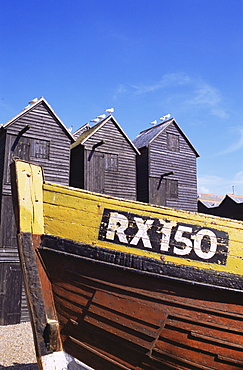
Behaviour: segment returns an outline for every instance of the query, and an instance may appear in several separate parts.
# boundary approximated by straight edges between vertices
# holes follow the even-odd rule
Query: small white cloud
[[[221,195],[230,194],[234,193],[233,192],[238,195],[243,195],[243,171],[240,171],[234,175],[230,178],[225,178],[217,176],[209,175],[199,176],[198,179],[198,192]]]
[[[209,193],[209,188],[207,188],[203,186],[199,186],[198,191],[198,192],[203,193]]]
[[[198,186],[199,192],[210,193],[214,193],[214,190],[212,189],[219,189],[224,181],[224,179],[220,177],[212,175],[203,175],[205,176],[198,177]],[[217,194],[221,195],[222,194],[217,192]]]
[[[200,82],[196,82],[195,95],[191,101],[192,104],[199,105],[204,104],[202,105],[214,106],[218,104],[220,102],[221,98],[219,93],[217,89],[203,82],[198,81]]]
[[[113,95],[113,99],[116,100],[119,96],[124,94],[128,92],[127,86],[122,84],[118,85]]]
[[[188,102],[189,104],[198,106],[199,107],[207,109],[208,113],[219,118],[223,118],[224,119],[229,117],[229,115],[225,109],[224,106],[224,100],[219,90],[213,86],[205,82],[200,79],[194,79],[193,83],[195,87],[194,94],[193,98]]]
[[[149,85],[142,85],[144,84],[138,85],[129,85],[135,90],[133,91],[137,94],[143,94],[152,92],[176,85],[185,85],[191,82],[191,78],[184,73],[182,72],[177,72],[179,73],[175,73],[167,74],[163,75],[161,79],[157,82],[153,84]]]
[[[211,115],[223,119],[230,117],[225,107],[224,98],[218,89],[206,82],[198,76],[190,76],[183,72],[174,72],[176,73],[164,74],[159,80],[149,84],[139,84],[129,83],[117,86],[114,96],[116,97],[122,94],[129,94],[134,96],[139,95],[147,95],[153,93],[157,93],[159,97],[163,100],[163,106],[165,106],[165,99],[172,104],[176,106],[177,110],[181,107],[185,110],[191,111],[193,106],[194,106],[199,115],[199,110],[205,112],[204,115]]]
[[[123,84],[118,85],[116,89],[115,90],[114,96],[116,97],[117,95],[126,93],[133,94],[137,95],[150,93],[164,89],[167,87],[171,87],[177,85],[185,85],[190,83],[191,79],[189,76],[182,72],[177,73],[167,74],[166,74],[162,76],[162,78],[158,81],[152,84],[135,84],[131,83]]]
[[[233,180],[234,182],[237,186],[242,186],[243,188],[243,171],[241,171],[237,173],[236,174]]]
[[[225,119],[229,118],[229,113],[227,112],[222,108],[218,108],[220,107],[216,108],[212,108],[211,110],[211,114],[216,117],[223,119]]]
[[[231,145],[227,148],[218,154],[218,155],[223,154],[228,154],[239,150],[243,148],[243,127],[238,130],[236,135],[238,138],[238,139],[235,143]]]

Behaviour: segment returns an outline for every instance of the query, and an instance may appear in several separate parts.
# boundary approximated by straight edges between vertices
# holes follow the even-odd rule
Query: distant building
[[[140,153],[125,133],[112,115],[110,115],[91,128],[88,123],[74,133],[76,140],[71,146],[71,158],[70,185],[76,187],[99,193],[101,193],[132,200],[136,200],[136,157]]]
[[[137,157],[137,199],[140,201],[191,211],[197,211],[197,174],[196,159],[199,155],[189,140],[183,132],[174,118],[143,131],[137,136],[133,142],[135,146],[139,149],[141,155]]]
[[[224,195],[226,196],[208,194],[202,193],[198,193],[198,212],[217,216],[229,218],[243,221],[243,196],[229,194]]]
[[[45,173],[45,180],[65,185],[69,185],[70,144],[75,140],[62,122],[44,98],[37,99],[20,113],[9,121],[1,126],[0,131],[0,244],[0,285],[2,293],[0,297],[0,325],[11,324],[15,324],[25,319],[28,315],[26,302],[24,297],[21,307],[22,278],[17,250],[16,229],[13,212],[11,189],[11,183],[9,166],[15,156],[17,157],[43,166]]]

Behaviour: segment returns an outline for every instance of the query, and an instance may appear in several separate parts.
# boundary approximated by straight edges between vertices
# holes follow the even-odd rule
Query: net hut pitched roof
[[[71,146],[71,150],[72,149],[78,145],[80,144],[84,144],[86,140],[90,137],[98,130],[105,125],[105,123],[111,120],[122,134],[137,154],[141,154],[140,153],[137,148],[134,144],[129,138],[118,123],[114,117],[110,114],[110,115],[89,129],[85,130],[76,140]]]
[[[74,142],[75,140],[73,136],[70,132],[66,126],[58,116],[53,109],[45,99],[46,98],[42,97],[38,99],[33,103],[22,109],[22,111],[12,118],[7,122],[3,124],[0,128],[2,130],[8,129],[18,118],[25,115],[39,105],[43,103],[46,108],[48,109],[51,114],[62,128],[65,133],[71,140],[71,142]]]
[[[226,194],[227,197],[231,199],[236,203],[241,204],[239,203],[243,203],[243,196],[231,194]]]
[[[221,203],[224,198],[224,196],[220,195],[211,194],[203,193],[198,193],[198,201],[199,201],[203,204],[208,208],[217,207]]]
[[[218,195],[203,193],[198,193],[198,200],[208,208],[210,208],[219,207],[223,202],[224,201],[228,199],[233,202],[238,204],[243,203],[243,196],[231,194],[222,195]]]
[[[147,146],[148,147],[157,137],[159,135],[170,125],[172,124],[176,125],[177,128],[181,134],[185,139],[188,143],[189,145],[195,153],[197,157],[200,157],[198,153],[187,137],[183,132],[179,126],[174,118],[171,119],[165,122],[163,122],[153,127],[140,132],[140,133],[133,141],[134,145],[139,149]]]

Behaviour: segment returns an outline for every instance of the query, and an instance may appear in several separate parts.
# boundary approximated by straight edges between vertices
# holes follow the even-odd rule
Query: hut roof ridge
[[[71,150],[72,149],[78,145],[80,144],[84,144],[86,140],[90,137],[107,122],[110,120],[114,120],[113,121],[118,128],[122,133],[123,135],[132,147],[137,153],[137,154],[141,154],[140,153],[137,148],[124,131],[116,120],[112,114],[109,115],[101,121],[89,129],[84,131],[76,140],[71,146]]]
[[[224,195],[219,195],[204,193],[198,193],[198,200],[208,208],[210,208],[219,207],[227,198],[231,200],[232,202],[240,204],[241,203],[243,203],[243,196],[239,195],[231,194],[228,193]]]
[[[182,130],[174,118],[170,118],[170,119],[155,126],[144,130],[140,132],[138,136],[133,140],[134,145],[139,149],[143,147],[149,146],[170,124],[174,123],[182,135],[188,143],[195,153],[198,158],[200,156],[188,138]]]
[[[7,128],[12,124],[20,117],[30,111],[37,106],[43,102],[60,124],[66,133],[71,139],[73,141],[75,140],[73,136],[66,126],[55,112],[48,102],[46,100],[44,97],[42,97],[40,98],[32,104],[30,104],[19,113],[12,118],[1,126],[0,128],[2,129],[6,129]]]

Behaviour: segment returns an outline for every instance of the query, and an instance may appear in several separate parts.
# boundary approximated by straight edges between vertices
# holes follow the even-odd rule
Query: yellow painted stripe
[[[171,209],[163,207],[149,205],[137,202],[112,198],[108,196],[100,195],[81,190],[72,189],[57,185],[49,184],[44,184],[44,212],[45,232],[49,234],[82,242],[121,251],[154,258],[159,260],[161,255],[150,251],[137,249],[130,246],[116,244],[105,241],[98,240],[99,229],[104,209],[106,208],[118,211],[125,211],[140,215],[176,221],[224,231],[229,234],[229,253],[226,265],[212,264],[168,255],[164,256],[166,261],[195,267],[239,274],[243,275],[243,223],[232,220],[226,219],[195,213]]]

